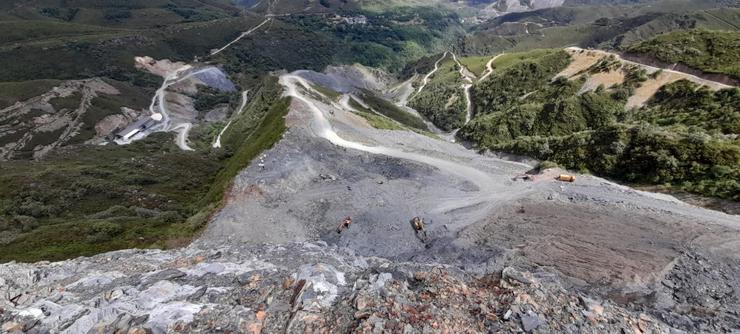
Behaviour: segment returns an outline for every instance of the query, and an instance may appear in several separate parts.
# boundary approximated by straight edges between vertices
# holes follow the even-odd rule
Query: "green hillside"
[[[740,89],[733,88],[715,92],[686,81],[679,81],[665,86],[642,108],[626,110],[624,106],[631,91],[640,86],[647,76],[639,70],[629,67],[625,82],[609,89],[602,87],[586,93],[579,92],[586,79],[569,80],[552,77],[568,64],[567,53],[551,51],[517,62],[499,70],[487,80],[474,88],[475,118],[458,133],[461,137],[474,143],[480,148],[513,153],[553,162],[570,169],[588,172],[635,184],[656,184],[671,189],[681,189],[709,196],[740,200],[740,143],[737,139],[740,129]]]
[[[160,133],[126,146],[78,146],[61,150],[40,161],[21,160],[0,162],[0,240],[0,262],[15,260],[27,261],[58,260],[119,249],[156,247],[167,248],[185,245],[200,231],[215,208],[219,206],[232,179],[253,159],[280,139],[285,129],[283,118],[288,109],[289,100],[279,98],[281,89],[273,77],[260,85],[253,100],[225,135],[225,150],[218,152],[203,150],[192,152],[183,151],[174,145],[171,134]],[[210,144],[212,138],[195,138],[194,141],[204,140]]]
[[[497,17],[474,28],[466,38],[460,41],[458,47],[467,54],[485,55],[498,53],[508,50],[522,51],[546,47],[551,48],[573,46],[614,49],[625,49],[636,43],[653,38],[661,34],[679,30],[702,29],[736,31],[740,30],[740,8],[717,8],[727,6],[720,1],[664,1],[662,6],[650,6],[627,4],[617,6],[607,5],[594,5],[552,8],[522,13],[513,13]]]
[[[464,82],[459,72],[459,67],[454,61],[450,54],[444,60],[440,62],[438,71],[430,78],[429,82],[422,91],[413,95],[409,102],[409,106],[415,109],[422,115],[431,121],[438,127],[447,131],[450,131],[460,127],[464,124],[465,120],[467,102],[462,87]]]
[[[681,63],[708,73],[726,74],[736,79],[740,79],[740,32],[734,31],[689,30],[673,32],[659,36],[653,39],[639,43],[627,50],[632,53],[644,54],[666,63]]]

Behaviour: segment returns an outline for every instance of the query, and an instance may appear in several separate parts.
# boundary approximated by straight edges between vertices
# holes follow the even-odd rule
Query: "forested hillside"
[[[618,65],[613,59],[606,58],[590,67],[584,74],[570,78],[556,76],[569,64],[569,54],[552,50],[535,57],[529,56],[514,64],[502,67],[488,80],[478,84],[474,87],[475,118],[460,131],[459,135],[483,148],[514,153],[554,162],[567,168],[601,175],[636,184],[656,184],[722,198],[740,199],[740,142],[737,137],[740,129],[740,89],[731,88],[714,91],[687,81],[679,81],[663,86],[643,107],[625,108],[628,98],[647,81],[659,76],[661,72],[649,73],[636,67]],[[583,91],[589,76],[616,72],[624,77],[623,81],[610,87],[601,86]]]
[[[713,31],[701,30],[677,31],[662,35],[650,40],[639,43],[629,48],[628,52],[646,55],[666,63],[680,63],[702,71],[708,73],[726,74],[740,81],[740,35],[735,31]]]
[[[451,54],[446,54],[444,58],[440,61],[438,70],[430,79],[428,83],[423,90],[412,95],[409,105],[440,128],[447,131],[451,131],[460,127],[464,124],[466,116],[466,107],[467,101],[462,87],[464,83],[463,79],[459,73],[460,68],[454,61]]]

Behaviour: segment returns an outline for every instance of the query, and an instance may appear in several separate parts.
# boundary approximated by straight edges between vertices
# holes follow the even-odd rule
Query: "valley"
[[[736,85],[738,4],[684,0],[623,2],[581,1],[289,1],[166,0],[109,7],[78,1],[17,0],[12,7],[0,5],[0,25],[13,28],[0,52],[28,70],[0,69],[0,327],[8,333],[210,333],[215,332],[506,333],[731,333],[740,327],[740,220],[736,205],[740,195],[740,90]]]

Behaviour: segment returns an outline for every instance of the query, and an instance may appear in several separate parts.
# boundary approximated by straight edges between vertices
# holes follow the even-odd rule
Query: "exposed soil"
[[[690,72],[680,72],[671,67],[665,67],[660,74],[641,83],[624,107],[628,109],[642,106],[662,87],[670,83],[680,80],[688,80],[708,87],[713,90],[717,90],[728,87],[721,78],[694,75]],[[612,55],[624,65],[636,65],[650,73],[658,72],[662,67],[652,66],[626,59],[622,59],[619,54],[598,50],[588,50],[572,47],[566,49],[571,55],[573,60],[565,70],[561,71],[558,75],[573,79],[585,74],[587,70],[601,59]],[[581,92],[593,90],[601,84],[606,88],[624,82],[625,76],[622,70],[616,69],[610,72],[591,74],[581,90]],[[641,60],[641,58],[631,58],[629,59]],[[719,79],[715,82],[711,79]]]
[[[205,245],[227,241],[252,243],[320,240],[351,249],[364,256],[379,256],[396,260],[448,264],[479,274],[495,272],[508,265],[530,270],[544,268],[563,277],[569,285],[634,308],[669,314],[666,318],[679,319],[687,304],[667,303],[656,298],[670,272],[676,272],[709,285],[718,284],[715,278],[708,280],[676,267],[676,261],[689,253],[723,264],[736,263],[740,253],[740,218],[688,205],[670,196],[641,192],[591,176],[577,175],[577,182],[573,184],[556,181],[557,169],[535,177],[535,182],[513,181],[516,176],[530,170],[531,166],[479,155],[453,144],[409,132],[371,129],[340,105],[316,100],[297,89],[289,117],[292,128],[282,141],[265,155],[264,167],[252,165],[238,176],[228,203],[198,242]],[[735,314],[723,304],[705,315],[693,314],[695,326],[719,326],[738,325]],[[416,216],[425,218],[426,229],[422,234],[414,229],[409,221]],[[718,282],[737,292],[740,287],[732,276],[728,276]],[[337,225],[348,216],[354,221],[349,228],[337,234]],[[718,322],[711,320],[719,313],[725,319]],[[729,300],[736,304],[738,299],[731,294]]]

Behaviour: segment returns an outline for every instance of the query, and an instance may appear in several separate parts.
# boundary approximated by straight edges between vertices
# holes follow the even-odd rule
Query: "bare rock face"
[[[499,0],[495,5],[498,10],[502,12],[517,12],[533,10],[537,9],[546,8],[557,7],[563,5],[564,0]]]
[[[338,332],[437,333],[525,332],[534,333],[615,333],[619,332],[668,333],[669,327],[651,316],[634,312],[566,290],[552,276],[540,276],[506,267],[503,275],[488,275],[475,277],[450,267],[409,263],[395,263],[382,259],[356,256],[351,250],[327,246],[323,243],[296,243],[279,246],[232,246],[216,249],[187,248],[169,251],[147,250],[127,250],[55,263],[21,264],[11,263],[0,266],[0,323],[4,333],[210,333],[216,332],[265,333],[334,333]]]
[[[564,4],[566,0],[498,0],[496,1],[488,1],[491,3],[483,9],[483,12],[490,16],[494,16],[503,15],[507,13],[519,12],[523,12],[546,8],[558,7]]]

